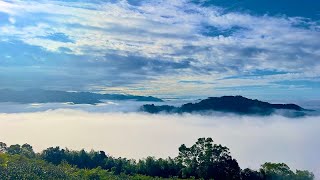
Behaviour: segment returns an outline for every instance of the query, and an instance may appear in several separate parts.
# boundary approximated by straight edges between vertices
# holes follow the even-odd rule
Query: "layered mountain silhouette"
[[[8,89],[0,90],[0,102],[4,102],[27,103],[64,103],[68,102],[76,104],[95,104],[100,103],[104,100],[128,100],[143,101],[158,102],[162,102],[161,99],[150,96],[137,96],[133,95],[113,94],[102,94],[87,92],[77,92],[55,91],[45,90],[33,89],[18,91]]]
[[[143,105],[140,110],[142,111],[155,114],[158,113],[205,113],[213,111],[232,113],[243,115],[270,115],[277,111],[282,112],[282,115],[288,116],[292,116],[296,117],[299,116],[303,116],[307,110],[295,104],[273,104],[257,100],[250,99],[240,96],[224,96],[222,97],[211,97],[207,99],[201,100],[200,102],[183,104],[182,106],[178,107],[166,105],[158,106],[151,104]]]

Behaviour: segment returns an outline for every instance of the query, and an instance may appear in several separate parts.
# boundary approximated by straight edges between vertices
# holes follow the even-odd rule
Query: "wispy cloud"
[[[72,67],[82,68],[90,66],[98,66],[105,69],[95,76],[95,82],[85,89],[98,87],[123,89],[125,92],[138,86],[128,87],[125,83],[118,86],[107,86],[100,80],[111,74],[115,85],[120,78],[140,77],[138,81],[132,80],[132,84],[140,84],[151,79],[155,82],[159,82],[169,78],[176,79],[175,84],[179,81],[203,81],[197,86],[210,89],[225,87],[260,85],[276,86],[276,81],[293,79],[314,81],[319,79],[320,59],[320,27],[318,22],[301,17],[294,17],[259,15],[254,15],[247,13],[227,10],[216,6],[204,6],[192,3],[186,0],[173,0],[142,1],[138,3],[134,1],[94,1],[90,2],[82,1],[65,2],[61,1],[1,1],[0,12],[8,14],[8,23],[0,24],[1,39],[18,42],[37,47],[49,53],[54,54],[52,58],[43,58],[42,64],[34,60],[33,65],[47,65],[55,61],[61,64],[68,65],[65,61],[57,60],[62,56],[67,56]],[[258,71],[283,72],[283,74],[259,74],[254,78],[244,78],[244,76]],[[32,51],[32,59],[39,59],[42,54]],[[147,83],[146,88],[155,88],[157,84]],[[17,49],[8,50],[9,55],[16,53]],[[117,79],[114,75],[114,70],[121,74]],[[79,75],[79,79],[89,82],[85,77]],[[185,84],[183,88],[187,90],[190,85]],[[163,92],[171,90],[163,86]],[[99,71],[93,68],[90,72]],[[235,77],[226,80],[225,77]]]

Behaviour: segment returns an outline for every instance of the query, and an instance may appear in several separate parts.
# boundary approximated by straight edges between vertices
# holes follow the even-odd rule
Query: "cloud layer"
[[[121,156],[131,158],[142,158],[150,155],[158,157],[176,156],[178,151],[178,147],[183,143],[190,145],[195,142],[198,137],[212,137],[216,143],[220,143],[227,146],[231,149],[232,155],[237,159],[242,167],[258,168],[259,165],[267,161],[288,163],[292,168],[305,169],[311,170],[318,174],[320,165],[317,157],[320,144],[315,138],[319,136],[319,117],[310,117],[293,120],[278,116],[268,117],[252,117],[224,115],[225,116],[171,115],[151,115],[135,113],[97,113],[74,110],[59,109],[42,112],[36,112],[12,114],[0,113],[0,132],[1,140],[10,144],[26,142],[32,144],[37,151],[41,150],[50,146],[55,146],[68,147],[74,149],[86,148],[87,149],[104,150],[114,156]]]
[[[305,97],[315,97],[313,90],[318,89],[320,62],[319,24],[316,18],[310,19],[303,17],[265,15],[245,12],[231,9],[218,3],[214,4],[203,1],[196,3],[184,0],[128,1],[123,0],[115,1],[71,1],[65,2],[57,0],[27,1],[10,0],[0,2],[0,17],[4,20],[0,22],[1,40],[1,78],[15,73],[13,77],[0,79],[3,85],[7,87],[16,86],[26,87],[31,86],[39,86],[47,88],[70,90],[122,91],[122,92],[166,95],[207,94],[218,94],[222,91],[233,92],[244,87],[257,92],[264,93],[258,88],[281,91],[288,88],[293,90],[292,96],[305,91]],[[32,77],[37,81],[30,84]]]

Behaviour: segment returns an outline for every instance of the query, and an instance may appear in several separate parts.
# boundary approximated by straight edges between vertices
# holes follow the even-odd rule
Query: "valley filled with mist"
[[[237,159],[241,167],[257,169],[265,162],[284,162],[294,169],[307,169],[317,173],[320,165],[316,156],[320,147],[320,143],[313,138],[320,135],[318,129],[320,125],[319,116],[314,115],[292,118],[276,114],[268,116],[250,115],[238,115],[233,113],[213,112],[209,114],[186,113],[180,114],[169,114],[165,113],[157,114],[151,114],[139,111],[140,106],[151,102],[127,101],[112,101],[108,100],[98,104],[42,103],[34,104],[0,103],[0,133],[1,141],[11,144],[20,144],[27,143],[32,144],[37,153],[48,147],[56,146],[65,147],[76,150],[85,149],[89,151],[92,149],[104,151],[112,156],[139,159],[151,156],[159,158],[173,157],[177,156],[177,148],[183,143],[191,145],[199,137],[212,137],[214,142],[229,147],[233,157]],[[158,105],[168,104],[178,106],[184,104],[187,100],[173,100],[161,102],[152,102]]]
[[[319,140],[320,130],[320,0],[119,0],[0,0],[0,180],[83,180],[159,180],[163,179],[244,180],[320,180]]]

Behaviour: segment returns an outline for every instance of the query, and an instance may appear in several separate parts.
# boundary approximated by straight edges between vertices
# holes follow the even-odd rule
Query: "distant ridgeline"
[[[54,91],[33,89],[21,91],[17,91],[6,89],[2,89],[4,90],[0,90],[0,102],[5,102],[28,103],[64,103],[68,102],[76,104],[95,104],[100,103],[104,100],[128,100],[143,101],[158,102],[162,102],[161,99],[150,96],[136,96],[132,95],[114,94],[102,94],[86,92],[76,92]]]
[[[156,114],[157,113],[207,113],[213,111],[221,112],[234,113],[242,115],[258,115],[265,116],[270,115],[276,112],[278,112],[282,115],[290,117],[297,117],[306,115],[306,112],[310,111],[303,108],[297,105],[293,104],[273,104],[266,102],[255,100],[250,99],[240,96],[224,96],[222,97],[211,97],[207,99],[201,101],[197,103],[189,103],[185,104],[180,107],[170,106],[168,105],[156,106],[153,104],[143,105],[140,109],[145,112]]]

